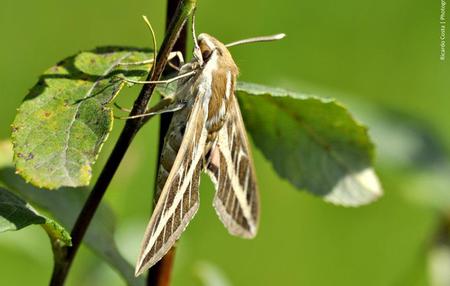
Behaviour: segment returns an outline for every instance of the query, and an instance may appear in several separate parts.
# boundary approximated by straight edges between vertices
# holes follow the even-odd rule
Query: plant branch
[[[61,258],[55,263],[50,284],[52,286],[60,286],[64,284],[77,251],[97,209],[118,167],[133,139],[136,134],[145,122],[143,118],[131,119],[127,121],[102,171],[80,213],[71,232],[72,240],[72,246],[63,248]],[[147,78],[147,80],[155,81],[159,79],[166,66],[168,57],[174,46],[180,32],[196,5],[196,0],[184,0],[180,4],[167,30],[166,36],[161,46],[159,54],[157,56],[157,60]],[[151,98],[151,96],[155,88],[155,84],[145,84],[135,102],[132,110],[130,114],[131,116],[144,113]]]
[[[166,286],[170,285],[170,281],[176,250],[174,245],[165,256],[155,265],[149,269],[147,279],[147,286]],[[156,171],[157,173],[160,162],[160,157],[161,155],[165,137],[169,127],[172,117],[171,113],[161,114],[160,121],[159,140],[157,158]],[[166,26],[166,30],[169,30],[170,24],[174,19],[177,8],[181,3],[181,0],[167,0]],[[174,51],[180,51],[186,59],[187,33],[187,26],[185,22],[177,41],[174,46]],[[154,188],[153,197],[156,198],[156,192],[158,183],[156,179]],[[153,210],[157,201],[156,199],[153,199]]]

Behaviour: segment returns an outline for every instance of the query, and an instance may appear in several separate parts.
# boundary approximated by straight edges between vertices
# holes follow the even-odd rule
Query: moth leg
[[[156,61],[155,60],[153,57],[152,59],[142,60],[144,61],[130,62],[121,62],[117,65],[122,66],[133,66],[150,64]],[[181,65],[185,64],[184,63],[184,59],[182,53],[179,51],[174,51],[176,52],[171,52],[168,57],[169,62],[170,61],[175,58],[179,58],[177,59],[179,60]]]
[[[154,53],[153,54],[153,62],[156,62],[157,50],[157,46],[155,33],[153,28],[150,22],[145,15],[143,18],[149,29],[152,35]],[[171,63],[171,60],[176,57],[177,57],[181,65],[185,64],[184,63],[184,59],[182,53],[178,51],[174,52],[171,52],[168,57],[168,64],[172,67],[178,71],[181,69],[175,65]],[[152,68],[152,77],[154,72]]]
[[[153,47],[154,52],[153,53],[153,58],[154,62],[156,62],[158,50],[157,52],[157,46],[155,33],[152,26],[150,22],[144,14],[143,19],[147,25],[152,35]],[[152,67],[151,72],[152,72],[151,77],[153,77],[154,73],[154,69]]]
[[[149,59],[147,60],[140,61],[134,62],[121,62],[117,65],[124,66],[131,66],[144,65],[149,64],[154,62],[154,59]]]
[[[161,94],[160,95],[163,99],[157,104],[161,104],[163,101],[164,100],[170,101],[170,103],[173,103],[174,99],[173,100],[174,95],[172,94],[165,95]],[[117,103],[115,102],[113,103],[114,107],[115,107],[121,111],[128,112],[129,114],[132,110],[131,108],[127,108],[123,107]],[[167,106],[167,103],[166,104]]]
[[[149,112],[132,116],[118,117],[120,116],[113,116],[117,119],[122,119],[124,120],[129,119],[133,119],[145,117],[153,117],[153,116],[165,113],[174,112],[179,110],[185,107],[185,104],[183,103],[177,103],[160,110]]]
[[[163,93],[163,92],[158,91],[158,93],[162,99],[169,98],[173,98],[175,93],[176,92],[172,92],[164,94]]]
[[[167,97],[163,99],[154,106],[148,109],[145,113],[132,116],[127,116],[123,117],[113,116],[117,119],[132,119],[146,117],[151,117],[155,115],[177,111],[185,107],[186,103],[184,102],[175,102],[173,97],[169,96],[167,96]]]
[[[121,106],[115,102],[114,101],[113,105],[120,110],[126,112],[131,112],[131,109],[125,108]]]
[[[179,72],[180,70],[180,68],[171,62],[169,60],[168,65],[174,69]]]
[[[175,51],[177,52],[172,52],[171,54],[175,53],[175,54],[172,59],[169,56],[168,62],[169,66],[173,68],[178,71],[180,71],[181,68],[179,68],[184,65],[184,59],[183,54],[179,51]],[[180,66],[177,66],[170,61],[174,58],[178,58],[178,61]]]
[[[152,81],[144,81],[134,80],[119,76],[118,78],[124,81],[129,83],[140,84],[168,84],[178,80],[192,75],[195,74],[195,71],[189,71],[191,72],[184,73],[174,77],[166,80]]]
[[[203,155],[203,170],[205,170],[210,164],[213,158],[213,154],[215,149],[218,142],[218,138],[216,137],[213,142],[209,142],[205,147],[205,151]]]

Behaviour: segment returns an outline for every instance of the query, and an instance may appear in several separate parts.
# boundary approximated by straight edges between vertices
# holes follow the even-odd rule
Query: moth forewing
[[[192,78],[178,87],[176,97],[180,99],[188,99],[186,108],[174,113],[165,141],[158,173],[158,186],[162,185],[158,200],[145,233],[136,267],[136,277],[152,266],[164,256],[177,240],[198,209],[198,188],[203,161],[202,162],[204,148],[207,137],[205,126],[207,113],[204,109],[204,99],[205,93],[203,89],[192,86],[192,81],[196,78]],[[176,153],[173,160],[167,159],[171,157]],[[195,92],[197,94],[189,94]],[[165,172],[169,173],[165,176]]]
[[[257,232],[259,221],[259,197],[255,171],[251,152],[239,108],[236,98],[233,97],[229,112],[229,116],[225,126],[219,131],[218,140],[211,153],[207,171],[215,185],[216,193],[213,204],[219,217],[230,233],[230,234],[246,238],[253,238]]]

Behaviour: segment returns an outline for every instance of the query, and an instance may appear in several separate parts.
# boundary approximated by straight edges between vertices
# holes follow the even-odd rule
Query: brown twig
[[[64,284],[75,256],[77,252],[88,227],[116,171],[135,135],[146,121],[142,118],[127,120],[125,125],[114,148],[79,215],[71,232],[72,242],[72,246],[60,249],[58,255],[59,259],[55,261],[54,267],[50,283],[51,286],[60,286]],[[175,13],[167,30],[166,36],[161,46],[156,62],[146,80],[154,81],[159,79],[166,66],[169,53],[171,52],[184,25],[196,6],[196,0],[182,0]],[[134,104],[131,115],[135,115],[144,113],[150,100],[152,94],[155,88],[155,84],[145,84]]]

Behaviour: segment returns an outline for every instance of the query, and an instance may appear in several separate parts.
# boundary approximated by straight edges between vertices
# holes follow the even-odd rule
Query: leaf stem
[[[169,286],[176,250],[174,245],[165,256],[155,265],[149,269],[147,279],[147,286]],[[165,136],[168,130],[172,117],[171,113],[161,114],[160,124],[159,139],[156,171],[157,173],[160,162],[160,158],[162,151]],[[167,0],[166,28],[169,32],[170,24],[175,18],[177,7],[182,4],[182,0]],[[174,46],[174,50],[181,52],[184,58],[186,58],[187,35],[187,26],[185,23]],[[157,180],[155,180],[154,192],[153,197],[156,198]],[[158,200],[154,199],[153,202],[153,209],[157,201]]]
[[[128,119],[103,169],[80,213],[71,232],[72,242],[72,246],[61,249],[61,255],[55,262],[50,284],[52,286],[59,286],[63,285],[66,279],[73,261],[89,225],[110,183],[135,135],[146,121],[142,118]],[[196,0],[181,0],[168,27],[166,35],[151,71],[147,77],[148,81],[155,81],[159,79],[166,66],[168,57],[173,48],[184,25],[196,6]],[[131,116],[144,113],[150,100],[156,84],[145,84],[135,102],[132,110],[130,114]]]

